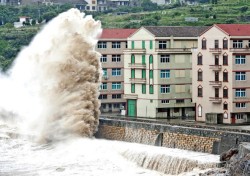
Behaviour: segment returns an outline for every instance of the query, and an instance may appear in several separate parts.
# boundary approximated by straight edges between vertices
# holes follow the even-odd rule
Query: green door
[[[136,100],[128,100],[128,116],[132,116],[132,117],[136,116]]]

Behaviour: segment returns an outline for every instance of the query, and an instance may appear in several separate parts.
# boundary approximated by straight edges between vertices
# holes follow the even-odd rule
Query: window
[[[145,41],[142,41],[142,49],[145,49]]]
[[[244,115],[242,114],[235,114],[236,119],[244,119]]]
[[[248,42],[248,48],[250,48],[250,39]]]
[[[225,39],[223,39],[223,49],[228,49],[228,41],[225,37]]]
[[[170,70],[160,70],[160,78],[170,78]]]
[[[223,91],[223,98],[228,98],[228,88],[224,88]]]
[[[153,85],[150,85],[149,88],[150,91],[148,92],[151,94],[155,93],[154,92],[154,90]]]
[[[105,42],[99,41],[97,45],[98,48],[107,48],[107,42]]]
[[[215,81],[219,81],[219,72],[217,71],[214,72],[215,76]]]
[[[223,110],[228,110],[228,104],[225,102],[223,105]]]
[[[142,64],[146,64],[145,57],[145,55],[142,55]]]
[[[215,58],[214,59],[215,65],[219,65],[219,55],[215,55]]]
[[[134,64],[135,62],[135,57],[132,53],[131,58],[131,63]]]
[[[197,60],[197,65],[202,65],[202,55],[198,55]]]
[[[107,62],[107,55],[102,55],[100,59],[100,62]]]
[[[206,49],[206,39],[202,39],[202,47],[200,48],[205,49]]]
[[[246,103],[237,103],[235,104],[236,108],[246,108]]]
[[[112,71],[112,76],[121,76],[121,68],[113,68]]]
[[[142,69],[142,79],[146,79],[146,69]]]
[[[215,97],[218,98],[219,98],[219,88],[215,88],[214,91],[215,89]]]
[[[198,87],[198,97],[203,97],[203,88],[202,87]]]
[[[92,10],[95,10],[95,6],[92,6]]]
[[[167,41],[159,41],[159,49],[166,49],[167,47]]]
[[[168,55],[160,55],[160,62],[163,63],[169,63],[170,61],[170,56]]]
[[[178,99],[177,98],[176,103],[184,103],[185,102],[184,99]]]
[[[224,71],[223,74],[223,82],[228,82],[228,72]]]
[[[236,55],[235,58],[235,64],[245,64],[246,60],[246,59],[245,55]]]
[[[246,97],[246,89],[236,89],[235,92],[235,97]]]
[[[224,112],[223,116],[226,120],[228,117],[228,113],[226,112]]]
[[[241,40],[233,40],[233,48],[242,48],[243,46],[243,41]]]
[[[112,85],[112,90],[120,90],[121,88],[121,82],[113,82]]]
[[[170,101],[168,100],[161,100],[161,103],[164,104],[169,104]]]
[[[153,70],[149,70],[149,78],[153,78]]]
[[[219,40],[215,40],[214,43],[214,48],[218,49],[219,47]]]
[[[100,87],[101,90],[107,90],[107,83],[102,83]]]
[[[228,56],[227,55],[223,55],[223,65],[228,65]]]
[[[160,90],[161,93],[170,93],[170,85],[161,85]]]
[[[119,42],[112,42],[112,48],[121,48],[121,43]]]
[[[106,104],[102,103],[101,106],[102,109],[106,109]]]
[[[200,70],[198,70],[198,81],[202,81],[203,79],[203,72]]]
[[[142,94],[146,94],[146,84],[142,84]]]
[[[117,109],[120,108],[120,104],[119,103],[115,103],[114,102],[113,107]]]
[[[235,72],[235,80],[246,80],[246,72]]]
[[[150,49],[153,49],[153,42],[154,41],[150,40]]]
[[[107,69],[105,68],[101,69],[103,70],[103,76],[107,76]]]
[[[131,41],[131,46],[133,50],[135,48],[135,44],[134,41]]]
[[[125,42],[125,48],[128,48],[128,44],[129,43]]]
[[[121,55],[112,55],[112,62],[120,62],[121,60]]]
[[[99,94],[99,99],[107,99],[107,94],[101,94],[100,96]]]
[[[135,84],[131,84],[131,93],[135,93]]]
[[[121,99],[121,94],[112,94],[112,99]]]
[[[200,105],[198,105],[198,117],[202,117],[202,106]]]
[[[131,69],[131,78],[135,78],[135,69]]]
[[[149,57],[149,63],[152,64],[153,62],[153,56],[151,54]]]

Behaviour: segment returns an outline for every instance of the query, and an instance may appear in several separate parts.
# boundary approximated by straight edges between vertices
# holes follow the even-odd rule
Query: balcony
[[[221,71],[222,67],[222,65],[209,65],[209,68],[213,70],[214,71]]]
[[[244,47],[246,48],[230,48],[229,50],[230,52],[239,53],[247,53],[245,52],[249,53],[250,52],[250,48],[248,47]]]
[[[129,67],[132,68],[146,68],[146,64],[138,63],[129,63]]]
[[[124,96],[124,99],[137,99],[138,97],[138,95],[136,94],[124,94],[123,98]]]
[[[133,83],[146,83],[146,78],[130,78],[130,82]]]
[[[209,85],[212,85],[214,87],[221,87],[222,85],[222,81],[209,81]]]
[[[156,48],[155,51],[159,53],[186,53],[184,54],[189,53],[190,55],[191,51],[191,48],[167,48],[159,49],[161,48]]]
[[[122,52],[124,53],[137,54],[145,54],[146,53],[146,49],[138,48],[134,48],[136,49],[127,49]]]
[[[209,48],[209,51],[214,54],[220,54],[222,52],[222,48]]]
[[[209,97],[209,101],[211,101],[213,103],[218,104],[222,103],[222,98],[220,97]]]

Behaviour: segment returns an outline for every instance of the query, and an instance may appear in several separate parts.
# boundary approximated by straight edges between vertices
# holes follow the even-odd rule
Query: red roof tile
[[[216,26],[217,26],[227,33],[231,36],[250,36],[250,24],[216,24]]]
[[[102,34],[100,38],[103,39],[125,39],[127,38],[137,30],[138,29],[103,29]]]

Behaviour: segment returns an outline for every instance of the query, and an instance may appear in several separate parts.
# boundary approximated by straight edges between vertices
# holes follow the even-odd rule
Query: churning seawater
[[[90,16],[85,16],[76,9],[72,9],[59,15],[50,22],[38,33],[29,46],[22,49],[9,71],[0,75],[0,176],[69,176],[73,175],[82,176],[124,176],[145,175],[149,176],[169,174],[175,175],[192,170],[196,167],[210,168],[219,160],[218,156],[206,154],[143,145],[123,142],[100,140],[93,139],[93,134],[98,130],[100,102],[98,100],[101,72],[101,65],[99,61],[100,54],[95,51],[95,46],[102,31],[100,22],[95,20]]]

